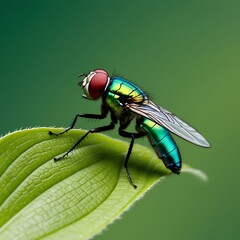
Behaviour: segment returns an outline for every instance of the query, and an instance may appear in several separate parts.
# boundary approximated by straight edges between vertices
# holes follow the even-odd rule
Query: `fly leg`
[[[124,166],[126,170],[127,175],[131,185],[136,189],[137,187],[133,182],[132,178],[131,177],[130,173],[128,169],[128,161],[131,154],[135,139],[135,138],[139,138],[145,136],[146,134],[144,132],[134,133],[127,132],[123,130],[124,129],[120,127],[119,130],[119,134],[124,137],[129,138],[131,138],[131,140],[126,157],[125,156]]]
[[[110,130],[114,128],[115,126],[114,122],[111,122],[109,125],[96,128],[90,130],[79,139],[68,151],[61,156],[57,158],[54,158],[54,161],[58,161],[62,159],[67,156],[70,152],[74,150],[78,144],[79,144],[87,137],[89,133],[96,133]]]
[[[67,132],[74,127],[76,123],[78,118],[80,117],[83,118],[98,119],[102,119],[106,118],[107,114],[104,112],[101,114],[77,114],[74,118],[70,126],[63,131],[59,133],[54,133],[51,131],[49,131],[49,135],[53,135],[58,136],[63,134]]]

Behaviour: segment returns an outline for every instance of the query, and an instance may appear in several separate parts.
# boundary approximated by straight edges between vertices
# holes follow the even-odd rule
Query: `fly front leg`
[[[64,158],[65,157],[77,147],[77,145],[78,145],[87,137],[89,133],[95,133],[111,130],[115,127],[115,125],[112,121],[109,125],[100,127],[93,129],[90,130],[81,137],[68,151],[61,156],[57,158],[54,158],[54,161],[58,161]]]
[[[74,118],[70,126],[63,131],[59,133],[54,133],[51,131],[49,131],[49,135],[53,135],[58,136],[63,134],[74,128],[74,127],[76,123],[78,118],[82,118],[97,119],[102,119],[106,118],[108,111],[108,109],[103,105],[102,104],[101,110],[101,114],[77,114]]]
[[[126,170],[127,175],[131,185],[136,189],[137,187],[134,183],[131,177],[130,173],[128,169],[128,161],[130,157],[132,150],[134,144],[135,138],[139,138],[145,136],[146,134],[142,132],[136,133],[132,133],[124,131],[123,128],[120,127],[119,130],[119,134],[124,137],[131,138],[131,140],[126,157],[125,156],[124,166]]]
[[[84,118],[98,119],[102,119],[106,118],[106,115],[96,114],[77,114],[74,119],[70,126],[63,131],[59,133],[54,133],[51,131],[49,131],[49,134],[52,135],[58,136],[63,134],[74,128],[75,124],[76,124],[77,120],[79,117]]]

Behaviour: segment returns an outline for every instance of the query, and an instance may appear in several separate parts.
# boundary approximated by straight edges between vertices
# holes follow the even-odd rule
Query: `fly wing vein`
[[[167,110],[161,107],[150,101],[145,102],[147,103],[139,104],[131,104],[127,105],[127,108],[139,115],[147,118],[164,127],[173,133],[186,140],[194,144],[205,147],[209,147],[210,146],[206,139],[192,127],[178,117],[173,114]]]

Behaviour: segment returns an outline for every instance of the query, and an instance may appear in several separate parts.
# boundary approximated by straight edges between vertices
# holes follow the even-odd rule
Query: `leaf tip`
[[[202,171],[198,169],[190,168],[186,168],[182,169],[183,174],[184,173],[188,173],[192,174],[200,179],[205,182],[209,181],[208,180],[208,176]]]

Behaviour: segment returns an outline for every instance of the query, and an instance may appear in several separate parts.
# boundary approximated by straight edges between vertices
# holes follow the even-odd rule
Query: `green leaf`
[[[48,135],[49,130],[59,133],[63,129],[35,128],[15,132],[0,138],[0,239],[87,239],[98,233],[127,209],[155,183],[163,176],[169,174],[169,172],[151,149],[135,144],[129,163],[129,169],[134,182],[138,186],[135,190],[129,183],[123,164],[125,156],[129,143],[110,138],[100,134],[91,134],[71,153],[65,159],[54,163],[53,158],[66,152],[86,131],[80,130],[72,130],[65,134],[57,137]]]

